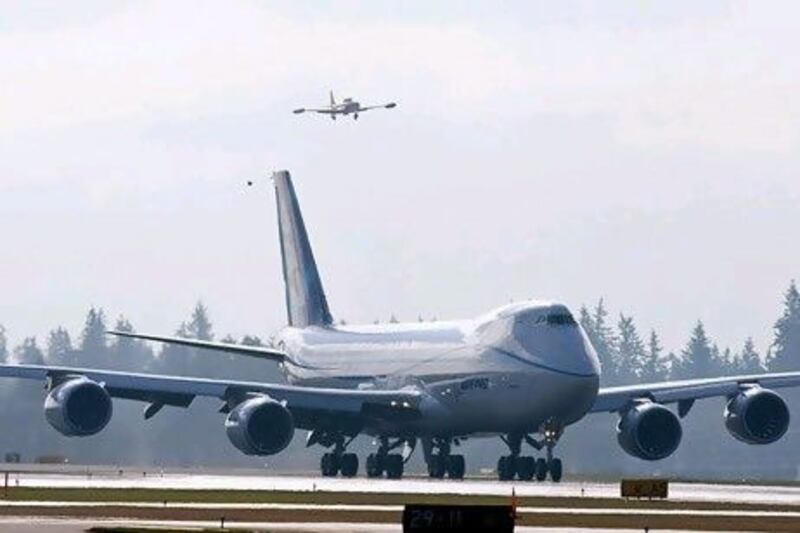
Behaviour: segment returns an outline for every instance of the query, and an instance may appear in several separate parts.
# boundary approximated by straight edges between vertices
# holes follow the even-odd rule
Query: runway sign
[[[513,510],[511,506],[456,505],[407,505],[404,510],[403,517],[403,533],[456,532],[467,533],[488,532],[505,533],[514,531],[514,523]]]
[[[666,499],[668,496],[668,480],[662,479],[623,479],[621,482],[621,497],[628,498]]]

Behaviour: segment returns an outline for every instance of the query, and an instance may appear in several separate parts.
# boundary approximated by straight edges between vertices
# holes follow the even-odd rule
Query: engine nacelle
[[[259,396],[248,399],[236,406],[229,414],[225,422],[227,436],[234,446],[248,455],[272,455],[278,453],[287,447],[293,438],[295,427],[291,412],[282,404],[267,396]]]
[[[682,428],[677,416],[671,411],[662,405],[648,401],[642,401],[634,405],[621,415],[617,428],[618,443],[628,454],[641,459],[652,461],[663,459],[671,455],[679,446],[682,436]]]
[[[65,436],[87,436],[96,434],[108,424],[113,412],[111,397],[102,385],[85,377],[78,377],[68,380],[52,389],[46,398],[44,405],[45,417],[49,424]]]
[[[756,386],[745,389],[729,400],[724,413],[725,423],[728,432],[737,439],[748,444],[769,444],[778,440],[786,433],[790,420],[789,409],[782,397],[773,391]]]

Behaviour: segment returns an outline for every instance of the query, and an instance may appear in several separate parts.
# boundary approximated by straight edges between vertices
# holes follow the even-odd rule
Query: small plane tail
[[[336,103],[333,91],[332,90],[329,92],[330,100],[330,104],[331,108],[335,107],[336,105]]]
[[[273,174],[278,212],[279,233],[285,286],[288,321],[289,325],[297,327],[318,326],[327,326],[333,323],[304,223],[295,191],[288,171],[282,170]]]

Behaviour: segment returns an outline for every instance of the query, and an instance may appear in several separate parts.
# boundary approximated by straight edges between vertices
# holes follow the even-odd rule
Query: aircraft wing
[[[378,105],[373,105],[359,108],[359,112],[361,112],[374,109],[390,109],[395,107],[398,105],[394,102],[390,102],[390,103]]]
[[[601,388],[591,412],[609,412],[620,411],[629,405],[633,400],[645,398],[664,404],[679,402],[679,410],[688,410],[694,400],[712,397],[725,397],[735,395],[742,387],[758,385],[769,389],[800,386],[800,372],[787,372],[785,373],[771,373],[678,381]]]
[[[284,402],[294,416],[297,428],[313,430],[324,417],[348,417],[359,419],[397,420],[418,416],[422,394],[418,389],[386,390],[365,390],[301,387],[286,385],[135,373],[82,368],[36,365],[23,365],[1,364],[0,377],[19,378],[59,383],[72,378],[84,377],[104,385],[111,397],[142,401],[157,405],[169,405],[187,407],[196,396],[217,398],[225,402],[221,411],[225,411],[253,394],[264,394],[280,402]]]
[[[324,114],[333,114],[338,113],[338,111],[330,108],[301,108],[293,110],[293,113],[298,114],[306,112],[312,112]]]

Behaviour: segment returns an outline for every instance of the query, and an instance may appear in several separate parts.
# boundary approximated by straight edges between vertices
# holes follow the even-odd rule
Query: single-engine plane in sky
[[[333,93],[331,90],[330,95],[330,103],[328,107],[314,108],[297,108],[292,113],[299,114],[307,112],[312,112],[329,115],[333,121],[339,115],[352,115],[356,121],[360,113],[375,109],[391,109],[398,105],[394,102],[379,105],[363,106],[357,101],[350,98],[344,98],[341,102],[337,103]]]
[[[144,417],[150,419],[166,406],[185,408],[199,395],[220,400],[225,430],[232,445],[247,455],[267,456],[283,452],[299,429],[308,431],[306,444],[325,447],[320,466],[322,476],[356,476],[360,458],[347,447],[361,433],[373,437],[378,448],[366,458],[366,476],[401,478],[406,461],[420,443],[430,477],[462,479],[468,466],[457,448],[468,438],[500,438],[509,450],[496,462],[499,480],[561,480],[564,466],[553,452],[565,430],[591,413],[610,412],[619,414],[615,429],[619,446],[632,457],[649,461],[664,459],[676,452],[682,437],[682,421],[697,400],[719,396],[727,400],[721,420],[732,437],[753,446],[772,443],[784,436],[790,423],[789,406],[774,389],[800,386],[800,371],[635,384],[608,388],[600,386],[600,363],[590,340],[566,304],[534,300],[508,304],[471,319],[424,323],[344,325],[334,323],[289,172],[279,170],[274,177],[288,325],[276,334],[273,346],[261,347],[123,332],[111,334],[276,361],[290,384],[241,381],[42,365],[0,365],[0,377],[40,380],[46,382],[45,418],[57,431],[67,436],[96,435],[109,423],[116,399],[146,402]],[[6,404],[6,408],[22,409],[28,406]]]

